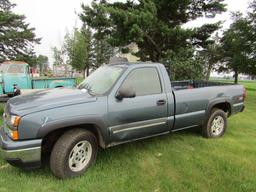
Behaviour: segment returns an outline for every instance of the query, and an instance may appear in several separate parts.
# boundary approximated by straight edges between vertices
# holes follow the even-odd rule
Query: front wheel
[[[226,113],[222,110],[217,108],[214,108],[211,112],[211,113],[205,125],[203,126],[202,131],[204,137],[211,138],[215,138],[223,136],[226,130],[227,126],[227,117]]]
[[[91,132],[81,129],[75,129],[67,132],[61,136],[54,146],[51,154],[50,161],[50,166],[52,171],[54,175],[62,179],[72,177],[79,176],[85,172],[92,164],[96,158],[98,148],[97,141],[96,137]]]

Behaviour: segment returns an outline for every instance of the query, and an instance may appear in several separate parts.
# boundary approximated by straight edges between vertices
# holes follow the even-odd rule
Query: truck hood
[[[28,114],[31,113],[54,108],[77,104],[81,103],[94,102],[98,99],[97,98],[93,96],[92,96],[85,90],[81,90],[74,88],[69,89],[67,88],[57,88],[53,89],[48,89],[35,92],[30,94],[18,96],[13,98],[8,101],[7,106],[7,110],[12,114],[16,114],[20,116],[23,116]]]

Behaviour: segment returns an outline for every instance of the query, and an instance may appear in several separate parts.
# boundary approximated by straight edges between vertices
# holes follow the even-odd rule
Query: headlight
[[[20,116],[17,116],[11,115],[11,123],[13,127],[17,128],[20,122],[20,118],[21,120]]]
[[[12,115],[8,116],[7,114],[6,118],[8,130],[8,135],[14,140],[18,140],[19,138],[18,128],[21,118],[20,116]]]

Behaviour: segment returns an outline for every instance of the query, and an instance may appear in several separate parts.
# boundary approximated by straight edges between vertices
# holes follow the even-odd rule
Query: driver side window
[[[160,80],[158,73],[156,68],[152,67],[148,67],[146,68],[141,68],[133,70],[127,77],[123,83],[121,87],[121,89],[133,89],[135,92],[137,97],[138,96],[149,95],[156,94],[160,94],[162,91]]]

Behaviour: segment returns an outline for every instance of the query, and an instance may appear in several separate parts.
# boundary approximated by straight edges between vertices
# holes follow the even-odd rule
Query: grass
[[[256,120],[256,115],[255,111],[256,107],[256,81],[252,82],[242,82],[248,88],[248,96],[245,112],[239,114],[230,118],[227,131],[224,137],[217,139],[203,139],[198,132],[193,130],[188,130],[154,138],[113,147],[99,152],[96,163],[82,177],[62,181],[55,178],[51,173],[48,167],[29,172],[15,168],[9,165],[0,158],[0,192],[9,191],[79,191],[83,192],[88,191],[116,191],[120,192],[125,191],[150,191],[154,192],[167,191],[233,191],[256,191]]]

